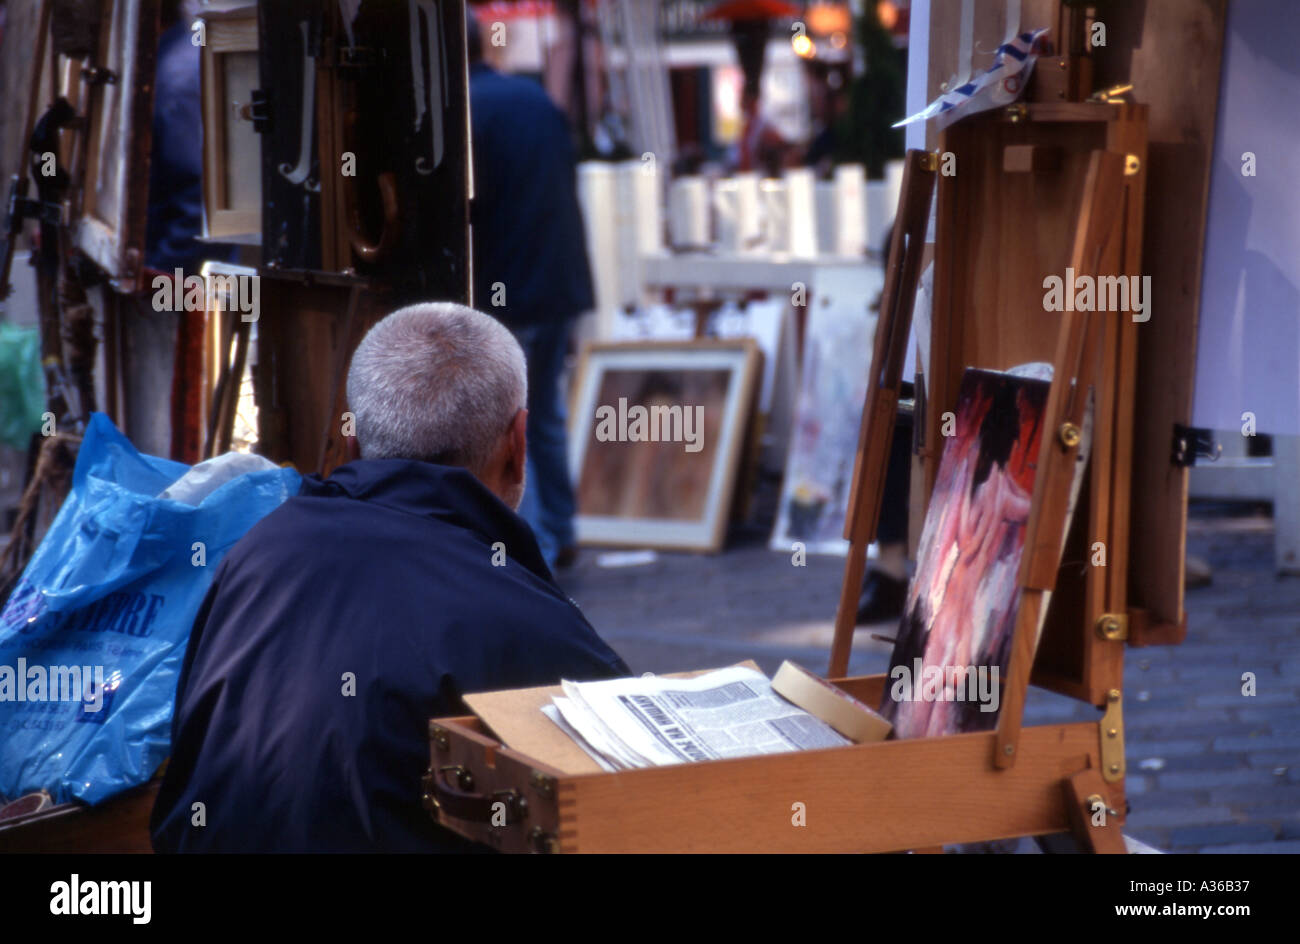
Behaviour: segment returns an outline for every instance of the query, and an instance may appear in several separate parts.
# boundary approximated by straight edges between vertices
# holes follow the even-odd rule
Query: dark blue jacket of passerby
[[[581,212],[577,198],[573,149],[565,117],[536,82],[526,78],[501,74],[481,62],[470,69],[470,103],[475,195],[472,208],[475,307],[493,315],[513,329],[571,318],[595,305]]]
[[[157,852],[450,852],[469,846],[433,823],[421,806],[421,778],[429,763],[427,720],[461,712],[464,693],[631,674],[552,579],[528,525],[464,469],[406,460],[361,460],[342,466],[329,479],[305,478],[301,492],[255,525],[224,558],[196,618],[179,681],[172,731],[171,755],[150,827]]]
[[[200,96],[200,50],[192,43],[189,23],[178,23],[163,34],[159,45],[153,120],[145,262],[149,267],[170,273],[176,267],[195,272],[205,255],[205,247],[197,241],[202,222],[202,126]],[[207,258],[224,258],[229,254],[223,246],[208,250]]]

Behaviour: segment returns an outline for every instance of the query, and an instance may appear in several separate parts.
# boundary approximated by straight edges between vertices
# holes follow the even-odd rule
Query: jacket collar
[[[316,475],[304,476],[299,495],[316,497],[345,497],[370,502],[417,516],[437,519],[471,532],[489,548],[496,542],[503,542],[509,556],[549,583],[555,581],[541,554],[534,535],[529,525],[466,469],[407,459],[364,459],[351,462],[335,469],[326,480]]]

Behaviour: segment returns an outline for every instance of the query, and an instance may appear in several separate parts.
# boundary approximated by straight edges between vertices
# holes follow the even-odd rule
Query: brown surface
[[[1003,152],[1003,171],[1007,173],[1039,173],[1059,170],[1062,153],[1059,148],[1038,147],[1031,145],[1008,145]]]
[[[1218,101],[1226,6],[1224,0],[1146,0],[1144,4],[1118,5],[1107,11],[1108,46],[1095,52],[1098,86],[1133,82],[1132,99],[1149,106],[1149,130],[1143,271],[1152,277],[1152,295],[1160,301],[1149,322],[1138,325],[1137,381],[1134,399],[1143,406],[1135,415],[1128,598],[1129,610],[1146,610],[1145,619],[1130,626],[1130,645],[1180,643],[1186,631],[1183,597],[1188,472],[1169,463],[1173,424],[1190,424],[1206,213]]]
[[[342,435],[342,413],[346,410],[344,389],[332,390],[335,369],[340,360],[346,366],[365,332],[392,309],[386,298],[366,289],[361,292],[352,329],[347,331],[347,308],[352,289],[350,285],[305,284],[290,278],[266,277],[261,280],[261,314],[258,324],[258,356],[253,375],[258,408],[259,452],[276,462],[290,461],[302,473],[316,472],[324,446],[325,472],[347,461],[347,445]],[[322,430],[328,429],[328,436],[322,439]]]
[[[1098,368],[1099,347],[1106,323],[1128,315],[1061,312],[1053,379],[1045,413],[1045,439],[1028,525],[1020,583],[1024,586],[998,728],[994,764],[1005,768],[1016,764],[1024,702],[1037,644],[1041,614],[1057,581],[1066,529],[1069,497],[1077,450],[1064,446],[1056,434],[1067,420],[1081,429],[1086,405],[1085,389],[1091,378],[1102,404],[1109,404],[1108,387],[1117,381],[1109,364]],[[1121,219],[1114,214],[1124,195],[1124,155],[1094,150],[1089,156],[1069,265],[1077,273],[1103,273],[1111,270],[1105,264],[1108,246],[1118,245]],[[1097,496],[1097,484],[1109,482],[1109,438],[1114,432],[1099,409],[1094,428],[1092,455],[1094,511],[1109,512],[1103,496]],[[1071,632],[1088,638],[1089,614],[1085,611],[1066,623]]]
[[[997,112],[962,121],[945,132],[943,147],[957,153],[961,173],[955,178],[940,177],[931,371],[924,434],[928,444],[942,443],[939,428],[943,412],[952,409],[962,371],[967,365],[1003,369],[1028,361],[1057,361],[1058,335],[1072,313],[1044,312],[1042,281],[1047,274],[1063,275],[1072,264],[1077,274],[1140,273],[1135,248],[1140,230],[1142,190],[1146,176],[1142,106],[1069,104],[1028,105],[1027,120],[1013,123]],[[1103,612],[1124,612],[1127,528],[1116,519],[1128,515],[1127,460],[1132,423],[1134,338],[1152,322],[1136,326],[1126,313],[1099,316],[1098,366],[1087,369],[1086,377],[1104,376],[1096,406],[1089,487],[1081,494],[1065,566],[1058,567],[1060,533],[1049,528],[1029,574],[1035,587],[1055,590],[1044,625],[1033,683],[1097,704],[1122,675],[1122,646],[1098,639],[1092,627]],[[1088,161],[1093,150],[1139,156],[1140,173],[1123,177],[1122,191],[1106,199],[1104,248],[1084,267],[1072,262]],[[1004,169],[1007,148],[1047,149],[1059,153],[1058,170],[1007,174]],[[1108,567],[1086,567],[1093,541],[1106,542]],[[941,449],[930,447],[923,496],[931,491]]]
[[[33,853],[152,853],[149,831],[149,818],[162,779],[155,779],[147,784],[124,792],[94,807],[88,807],[77,804],[62,804],[0,825],[0,854]]]
[[[433,744],[433,766],[461,765],[471,772],[480,794],[511,789],[529,801],[529,817],[519,826],[496,828],[444,818],[440,821],[458,833],[514,852],[538,851],[533,829],[554,840],[555,852],[882,852],[1064,831],[1072,826],[1063,788],[1067,778],[1099,765],[1099,729],[1095,722],[1035,727],[1022,732],[1020,762],[1013,770],[997,771],[990,762],[994,732],[905,741],[887,741],[841,748],[610,773],[568,776],[522,753],[502,747],[475,717],[432,720],[430,729],[446,735],[446,749]],[[833,680],[834,684],[868,704],[879,700],[887,678],[880,675]],[[1124,808],[1122,781],[1103,790],[1116,809]],[[540,791],[533,775],[538,772],[555,777],[554,792]],[[792,804],[805,804],[806,826],[792,826]]]
[[[543,714],[540,708],[551,703],[553,697],[564,695],[560,685],[465,695],[464,700],[470,708],[499,739],[502,744],[522,751],[555,769],[570,774],[599,773],[604,770],[566,733]]]
[[[1084,723],[1031,728],[1022,733],[1022,762],[1012,771],[995,771],[989,763],[995,735],[988,733],[906,741],[888,741],[835,749],[562,779],[559,784],[560,849],[569,852],[883,852],[943,844],[1052,833],[1069,827],[1061,791],[1062,778],[1086,766],[1097,750],[1097,726]],[[791,826],[792,804],[805,803],[806,827]]]
[[[1121,830],[1123,814],[1113,817],[1106,813],[1103,826],[1092,826],[1093,810],[1087,798],[1099,795],[1111,810],[1122,811],[1122,804],[1117,805],[1111,796],[1111,789],[1103,780],[1098,770],[1090,768],[1076,773],[1064,782],[1063,788],[1073,834],[1080,839],[1082,849],[1096,853],[1127,854],[1127,849]]]

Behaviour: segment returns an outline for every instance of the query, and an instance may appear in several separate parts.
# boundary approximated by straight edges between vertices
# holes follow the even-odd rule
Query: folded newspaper
[[[612,771],[706,760],[842,746],[853,743],[824,722],[777,695],[763,673],[740,665],[691,678],[639,677],[587,683],[562,682],[564,696],[554,696],[553,704],[542,707],[542,712],[575,740],[605,770]]]

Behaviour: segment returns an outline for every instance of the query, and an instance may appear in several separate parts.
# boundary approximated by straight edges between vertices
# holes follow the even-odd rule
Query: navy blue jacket
[[[470,69],[470,107],[475,194],[472,210],[475,307],[500,319],[513,329],[568,319],[595,307],[581,212],[577,197],[573,150],[566,119],[540,86],[530,79],[502,74],[479,62]],[[494,283],[504,285],[504,306],[494,305]]]
[[[254,526],[223,559],[195,621],[180,678],[172,727],[172,754],[150,822],[155,851],[289,852],[446,851],[470,847],[433,823],[421,805],[421,778],[429,763],[427,720],[463,712],[462,693],[629,675],[629,671],[554,582],[528,525],[464,469],[404,460],[362,460],[338,468],[329,479],[305,478],[301,492]],[[205,804],[206,826],[191,825],[196,801]],[[494,542],[505,544],[505,566],[493,566]],[[354,695],[345,694],[346,676],[355,676]]]
[[[200,49],[192,43],[189,22],[181,22],[168,29],[160,39],[156,76],[146,242],[146,266],[170,273],[177,266],[195,274],[205,255],[205,247],[197,241],[202,225],[202,126],[200,96]],[[223,247],[207,251],[206,258],[224,258],[229,254]]]

